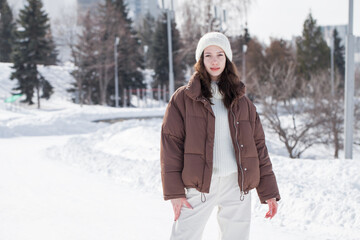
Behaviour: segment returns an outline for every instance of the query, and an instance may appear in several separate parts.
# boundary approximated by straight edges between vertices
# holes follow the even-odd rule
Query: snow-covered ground
[[[39,240],[56,239],[76,240],[101,239],[107,240],[118,239],[168,239],[173,221],[173,215],[170,202],[162,200],[159,153],[161,118],[127,120],[111,124],[92,121],[105,118],[130,116],[161,115],[166,108],[118,109],[99,106],[79,106],[71,103],[66,88],[73,81],[66,67],[47,67],[49,81],[55,86],[55,95],[48,101],[42,101],[42,110],[20,104],[9,106],[0,102],[0,239],[8,240],[33,239]],[[282,199],[279,204],[279,214],[271,221],[264,219],[267,207],[259,203],[256,192],[252,190],[253,208],[253,216],[251,232],[251,239],[332,240],[342,239],[351,240],[360,239],[360,152],[358,148],[354,149],[354,160],[332,159],[332,146],[314,146],[303,156],[307,159],[289,159],[286,152],[276,136],[267,131],[267,142],[278,182]],[[8,95],[15,82],[7,80],[10,72],[9,65],[0,64],[0,97]],[[216,211],[214,211],[205,230],[204,239],[217,239]]]

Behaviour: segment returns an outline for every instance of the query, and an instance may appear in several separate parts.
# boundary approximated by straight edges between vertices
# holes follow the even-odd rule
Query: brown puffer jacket
[[[195,72],[188,84],[177,89],[169,101],[163,120],[161,132],[161,145],[160,154],[163,191],[165,200],[185,197],[185,188],[195,188],[202,193],[209,193],[211,179],[213,167],[213,154],[215,127],[215,117],[208,99],[202,96],[200,80]],[[241,95],[234,99],[228,112],[229,126],[238,167],[238,181],[241,191],[246,194],[254,187],[257,191],[262,204],[267,200],[273,198],[280,200],[280,196],[265,142],[265,137],[261,123],[255,107],[251,101],[245,96],[245,87],[242,83]]]

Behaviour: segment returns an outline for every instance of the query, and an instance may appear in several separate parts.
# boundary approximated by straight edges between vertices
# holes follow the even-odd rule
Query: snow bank
[[[329,160],[291,159],[277,155],[271,154],[274,168],[277,177],[282,198],[278,216],[272,220],[270,224],[296,230],[311,231],[317,236],[327,236],[327,239],[356,239],[360,234],[360,174],[360,162],[352,160]],[[162,195],[159,158],[161,119],[154,119],[150,120],[131,120],[118,123],[102,128],[93,133],[72,138],[63,146],[57,146],[47,150],[50,158],[55,159],[95,172],[109,176],[118,182],[132,188],[136,191],[155,192]],[[258,202],[256,191],[253,191],[254,208],[255,218],[263,218],[266,208]]]
[[[160,193],[161,188],[159,171],[160,167],[159,155],[160,147],[159,149],[160,137],[159,130],[161,127],[161,120],[157,119],[149,120],[130,120],[110,125],[90,134],[71,138],[64,146],[50,148],[48,152],[50,158],[54,159],[58,159],[72,165],[87,169],[92,172],[97,172],[112,177],[118,182],[124,184],[142,191],[156,191]]]

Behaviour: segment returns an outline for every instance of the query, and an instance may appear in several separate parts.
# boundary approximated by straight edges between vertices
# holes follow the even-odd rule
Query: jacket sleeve
[[[161,168],[161,175],[164,199],[167,200],[177,198],[185,197],[185,191],[182,179],[182,175],[184,156],[184,141],[185,137],[184,122],[184,118],[182,113],[176,103],[180,99],[176,91],[170,100],[166,109],[161,130],[160,156]]]
[[[274,198],[278,201],[280,200],[280,196],[275,175],[272,169],[272,165],[265,142],[265,136],[259,116],[256,111],[255,125],[254,134],[254,138],[258,154],[259,159],[260,175],[260,182],[257,188],[257,192],[259,196],[261,203],[265,204],[268,199]]]

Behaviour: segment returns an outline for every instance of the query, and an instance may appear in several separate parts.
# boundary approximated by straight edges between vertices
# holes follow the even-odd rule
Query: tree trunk
[[[338,133],[338,129],[336,127],[336,118],[334,119],[333,117],[332,121],[332,125],[334,137],[334,145],[335,149],[334,156],[337,160],[339,151],[340,146]]]
[[[104,66],[103,68],[102,66],[101,71],[99,82],[99,92],[100,90],[99,103],[101,105],[103,105],[104,101],[104,90],[105,92],[104,87],[105,89],[104,84],[105,86],[104,81],[105,81],[104,78]]]
[[[82,80],[78,81],[77,80],[78,92],[78,98],[81,108],[83,105],[82,90]],[[80,80],[82,77],[81,75]]]
[[[40,109],[40,102],[39,87],[39,83],[37,83],[36,87],[37,93],[37,97],[38,109]]]

